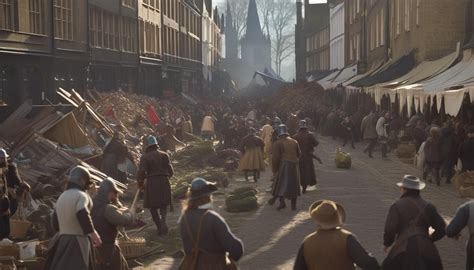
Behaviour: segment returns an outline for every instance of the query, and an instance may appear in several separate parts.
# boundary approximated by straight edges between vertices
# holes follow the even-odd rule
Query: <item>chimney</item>
[[[303,21],[302,8],[302,4],[303,6],[302,0],[296,0],[297,16],[297,25],[302,26]]]

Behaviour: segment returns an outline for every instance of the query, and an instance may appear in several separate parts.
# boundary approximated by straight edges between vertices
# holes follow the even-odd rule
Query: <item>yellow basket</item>
[[[126,259],[138,257],[146,253],[146,242],[145,238],[139,237],[141,238],[122,239],[119,241],[119,245],[121,250],[123,254]]]
[[[10,220],[10,236],[14,239],[24,239],[27,235],[28,231],[32,224],[31,222],[23,220],[11,219]]]

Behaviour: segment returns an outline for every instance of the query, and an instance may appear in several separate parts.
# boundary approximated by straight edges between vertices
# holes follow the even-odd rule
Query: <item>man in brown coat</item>
[[[272,169],[275,176],[275,181],[272,192],[273,197],[269,202],[270,206],[274,204],[278,197],[280,201],[280,204],[277,209],[278,210],[286,208],[285,199],[291,200],[291,204],[292,210],[296,210],[296,205],[297,197],[301,195],[300,185],[300,181],[298,173],[298,160],[301,156],[301,152],[297,141],[291,138],[285,125],[280,125],[278,128],[278,140],[273,144],[272,159]]]
[[[301,156],[299,160],[300,179],[301,181],[302,191],[303,195],[306,191],[308,186],[315,186],[317,183],[314,165],[313,161],[314,155],[313,153],[314,149],[319,143],[316,139],[313,134],[308,131],[307,121],[301,120],[299,124],[300,128],[299,132],[292,137],[298,142],[301,152]]]
[[[139,188],[144,191],[144,208],[150,209],[151,214],[157,228],[159,235],[168,234],[168,229],[166,222],[167,209],[171,204],[171,189],[169,179],[173,176],[174,172],[168,155],[158,149],[158,143],[156,138],[150,135],[146,140],[146,150],[140,161],[137,177]]]
[[[315,270],[319,269],[328,270],[355,270],[354,264],[365,270],[375,270],[380,269],[379,265],[376,259],[366,252],[357,239],[352,233],[341,228],[345,220],[345,211],[342,206],[332,201],[326,200],[321,200],[312,204],[309,210],[309,214],[315,221],[318,227],[317,231],[307,236],[300,248],[294,266],[294,270]]]

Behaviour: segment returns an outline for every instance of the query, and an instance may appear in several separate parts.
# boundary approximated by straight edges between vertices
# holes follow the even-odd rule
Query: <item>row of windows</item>
[[[329,70],[330,66],[330,64],[329,49],[319,53],[311,55],[306,58],[306,72],[309,72],[321,70]]]
[[[143,0],[143,5],[148,7],[148,8],[156,11],[160,11],[161,7],[161,0]]]
[[[20,3],[18,1],[10,0],[0,0],[0,29],[25,32],[30,33],[44,35],[46,30],[44,19],[45,1],[39,0],[32,0],[24,1]],[[24,19],[28,19],[28,24],[24,25],[20,28],[19,24],[15,21],[15,17],[20,9],[28,11],[28,17]]]
[[[410,31],[412,24],[412,13],[414,8],[415,14],[415,19],[414,21],[417,27],[420,25],[420,10],[421,0],[393,0],[392,3],[392,10],[391,14],[392,18],[392,29],[396,29],[396,34],[398,35],[400,34],[402,21],[403,20],[404,31]]]
[[[349,0],[348,2],[348,6],[349,20],[350,24],[352,24],[356,18],[357,16],[361,11],[361,1],[363,0]]]
[[[385,25],[384,21],[385,15],[385,9],[382,9],[374,16],[373,20],[369,22],[369,38],[370,50],[373,50],[381,46],[385,46]]]
[[[123,18],[112,13],[99,9],[93,9],[95,8],[89,10],[89,14],[90,28],[89,27],[90,42],[91,46],[101,48],[116,50],[121,50],[129,52],[136,52],[136,25],[134,19]]]
[[[135,9],[137,2],[137,0],[122,0],[122,5],[125,6]],[[145,3],[146,0],[144,0]]]
[[[178,20],[178,4],[176,0],[162,0],[163,2],[163,11],[164,15],[173,20],[176,21]]]
[[[326,28],[306,38],[306,51],[309,52],[314,51],[318,49],[328,45],[329,43],[329,28]]]
[[[159,25],[150,22],[140,21],[140,32],[141,44],[142,48],[141,49],[144,53],[148,54],[161,55],[161,30]]]
[[[350,61],[359,61],[361,57],[360,53],[361,49],[361,39],[360,32],[359,34],[353,35],[349,40],[349,57]]]

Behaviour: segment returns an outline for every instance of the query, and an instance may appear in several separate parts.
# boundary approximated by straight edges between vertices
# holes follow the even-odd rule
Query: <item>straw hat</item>
[[[328,200],[321,200],[315,202],[310,206],[309,211],[310,215],[322,229],[332,229],[336,228],[340,226],[345,222],[346,214],[343,206],[332,201]]]

